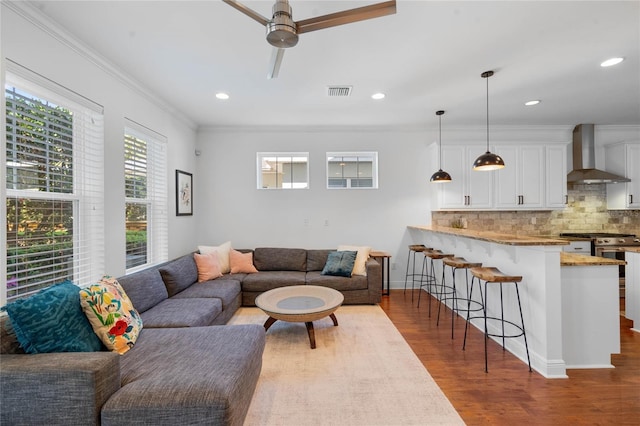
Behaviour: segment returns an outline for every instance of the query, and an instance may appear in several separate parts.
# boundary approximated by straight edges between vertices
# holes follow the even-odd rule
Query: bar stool
[[[423,243],[418,245],[409,245],[409,251],[407,259],[406,273],[405,278],[404,293],[406,293],[407,283],[409,277],[411,277],[412,283],[412,302],[413,300],[413,293],[415,282],[415,277],[418,276],[422,277],[422,273],[419,274],[415,272],[416,255],[423,252],[425,250],[431,250],[431,248],[427,248]],[[411,273],[409,273],[409,266],[412,259],[412,266]]]
[[[444,253],[440,250],[432,250],[423,251],[424,256],[423,263],[423,275],[421,278],[421,282],[417,306],[418,308],[420,305],[420,298],[422,291],[421,291],[423,287],[428,287],[428,293],[432,296],[431,286],[435,286],[435,294],[437,299],[440,300],[441,295],[438,291],[438,285],[435,268],[434,260],[441,260],[445,258],[454,257],[454,254]],[[445,281],[444,268],[443,266],[440,287],[444,293],[444,283]],[[429,299],[429,311],[428,315],[430,318],[431,312],[431,296]],[[430,259],[427,265],[427,258]],[[426,282],[423,281],[426,277]],[[424,268],[428,266],[427,270]]]
[[[462,257],[443,258],[443,267],[448,266],[452,268],[452,293],[446,292],[442,301],[446,307],[447,300],[451,300],[451,337],[453,340],[454,334],[454,314],[456,313],[460,314],[461,311],[478,311],[483,309],[483,303],[476,301],[470,299],[470,291],[468,269],[476,267],[481,267],[483,263],[477,262],[471,262]],[[459,297],[456,288],[456,271],[460,269],[465,270],[466,286],[466,297]],[[458,300],[465,302],[462,308],[458,306]],[[437,325],[439,325],[440,310],[441,304],[438,310]],[[471,310],[471,304],[474,304],[474,308]],[[451,293],[451,297],[447,296]]]
[[[487,340],[490,336],[502,338],[503,352],[505,349],[505,338],[515,338],[523,336],[524,340],[528,364],[530,373],[532,371],[521,305],[518,287],[518,283],[522,281],[522,276],[512,276],[506,275],[498,269],[494,267],[475,267],[470,269],[473,278],[471,283],[470,296],[470,300],[472,294],[475,281],[478,280],[479,290],[483,299],[483,316],[471,316],[468,312],[464,338],[463,349],[464,351],[466,344],[467,329],[470,321],[479,318],[484,318],[484,330],[485,372],[488,372],[487,349]],[[520,317],[520,325],[504,318],[503,287],[504,283],[513,283],[515,287]],[[487,307],[488,303],[487,284],[500,284],[500,307],[501,313],[500,318],[487,316]],[[500,322],[502,334],[492,334],[488,332],[487,320],[494,320]],[[512,326],[519,331],[515,334],[505,334],[505,323]],[[482,295],[483,291],[481,284],[484,279],[484,296]]]

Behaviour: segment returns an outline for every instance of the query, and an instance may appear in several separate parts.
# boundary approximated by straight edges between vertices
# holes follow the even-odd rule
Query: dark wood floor
[[[381,306],[446,395],[467,425],[508,425],[521,424],[544,425],[640,425],[640,334],[630,331],[631,321],[621,317],[621,354],[612,355],[613,369],[592,369],[568,370],[569,379],[547,379],[535,372],[530,373],[526,364],[493,342],[489,341],[489,373],[484,372],[483,336],[475,327],[467,339],[467,350],[461,351],[465,321],[458,316],[454,322],[454,340],[451,339],[450,310],[441,312],[448,319],[437,326],[434,312],[428,317],[427,293],[423,292],[420,309],[412,302],[410,291],[392,290],[390,296],[383,296]],[[438,305],[434,299],[432,309]]]

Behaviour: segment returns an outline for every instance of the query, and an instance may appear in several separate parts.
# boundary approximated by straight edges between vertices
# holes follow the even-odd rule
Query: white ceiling
[[[272,47],[266,42],[264,27],[220,0],[194,1],[36,1],[39,9],[100,55],[201,126],[295,125],[300,126],[431,126],[438,122],[434,111],[444,108],[447,125],[484,125],[486,118],[486,82],[479,74],[490,69],[496,72],[489,80],[490,122],[497,125],[570,125],[585,123],[617,125],[640,124],[640,1],[398,1],[397,14],[300,35],[299,45],[286,51],[278,79],[268,80],[266,74]],[[291,0],[294,21],[374,3],[370,1],[333,1]],[[326,96],[328,85],[353,85],[352,95],[346,99]],[[271,17],[272,0],[243,2],[262,15]],[[621,65],[602,69],[600,62],[615,55],[627,58]],[[373,101],[370,96],[379,90],[387,95],[383,101]],[[214,95],[221,90],[231,95],[228,101],[217,100]],[[525,100],[541,99],[539,106],[524,107]]]

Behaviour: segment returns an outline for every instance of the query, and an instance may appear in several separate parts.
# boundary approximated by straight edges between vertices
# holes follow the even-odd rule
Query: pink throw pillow
[[[223,276],[220,266],[217,252],[213,252],[206,254],[202,254],[194,253],[194,256],[197,267],[198,273],[198,282],[201,282],[211,280]]]
[[[258,272],[258,271],[253,264],[253,253],[249,252],[247,253],[243,253],[236,250],[232,249],[229,254],[230,264],[230,273],[254,273]]]

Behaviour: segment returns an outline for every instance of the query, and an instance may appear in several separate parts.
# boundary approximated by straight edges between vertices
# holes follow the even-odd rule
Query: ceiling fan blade
[[[267,76],[268,79],[273,79],[278,77],[279,71],[282,61],[285,49],[281,48],[273,48],[272,53],[269,65]]]
[[[346,24],[394,14],[396,13],[396,1],[392,0],[371,5],[339,12],[320,16],[299,21],[296,22],[297,32],[299,34],[322,29]]]
[[[228,4],[244,14],[248,16],[265,26],[266,26],[270,19],[268,19],[244,5],[234,0],[221,0]]]

